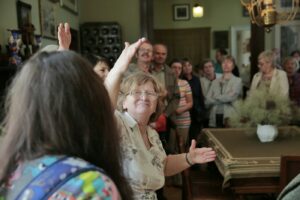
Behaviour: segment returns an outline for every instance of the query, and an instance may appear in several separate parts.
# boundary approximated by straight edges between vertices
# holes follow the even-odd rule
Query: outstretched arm
[[[68,23],[60,23],[58,29],[58,36],[59,46],[58,50],[69,50],[69,49],[71,42],[71,36],[70,27]]]
[[[171,176],[181,172],[182,171],[194,164],[201,164],[213,161],[215,160],[216,155],[215,151],[210,148],[204,148],[206,147],[200,148],[196,148],[196,141],[192,139],[192,143],[191,145],[188,153],[184,153],[175,155],[168,155],[166,159],[165,168],[164,172],[166,177],[167,176]]]
[[[139,46],[147,39],[143,38],[130,45],[129,44],[128,42],[125,42],[125,47],[111,70],[106,78],[104,83],[109,94],[113,106],[115,109],[117,102],[117,100],[123,75],[126,71],[130,62],[131,62],[132,57],[135,55],[136,51],[139,47]]]

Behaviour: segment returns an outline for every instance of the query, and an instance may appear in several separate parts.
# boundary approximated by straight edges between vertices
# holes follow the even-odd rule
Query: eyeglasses
[[[132,90],[134,91],[129,92],[129,96],[130,95],[136,98],[139,98],[143,96],[149,97],[151,99],[156,100],[158,97],[159,96],[156,92],[144,91]]]

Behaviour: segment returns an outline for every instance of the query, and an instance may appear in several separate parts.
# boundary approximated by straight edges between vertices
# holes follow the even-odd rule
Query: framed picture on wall
[[[45,0],[39,0],[40,21],[41,29],[41,33],[43,37],[51,39],[56,39],[57,37],[57,27],[55,17],[55,5],[51,1]]]
[[[60,0],[60,5],[64,8],[70,11],[75,14],[78,14],[78,0]]]
[[[190,18],[190,9],[189,4],[176,4],[174,5],[173,6],[173,19],[174,21],[185,20],[189,20]]]
[[[23,3],[25,2],[18,1],[17,4],[17,11],[18,25],[19,29],[23,29],[26,26],[30,26],[28,25],[32,24],[31,11],[31,5],[29,4]]]
[[[218,49],[220,48],[227,49],[228,47],[228,41],[229,41],[228,39],[229,35],[228,31],[214,31],[213,34],[213,45],[214,49]]]

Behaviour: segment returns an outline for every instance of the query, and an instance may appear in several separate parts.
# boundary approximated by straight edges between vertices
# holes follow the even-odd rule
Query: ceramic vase
[[[257,129],[257,133],[258,137],[261,142],[270,142],[275,141],[273,140],[277,137],[278,133],[278,130],[276,126],[270,125],[262,125],[258,124]]]

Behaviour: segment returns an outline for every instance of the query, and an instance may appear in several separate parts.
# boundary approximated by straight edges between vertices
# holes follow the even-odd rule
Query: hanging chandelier
[[[271,31],[271,27],[275,25],[276,24],[282,24],[288,21],[290,21],[294,19],[298,11],[299,6],[299,2],[300,0],[289,0],[290,4],[289,7],[281,12],[278,12],[275,5],[274,0],[250,0],[246,1],[244,0],[240,0],[242,5],[246,8],[249,14],[252,23],[262,27],[265,27],[266,32],[270,32]]]

